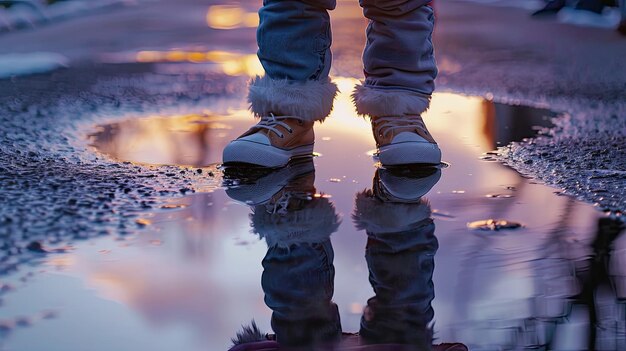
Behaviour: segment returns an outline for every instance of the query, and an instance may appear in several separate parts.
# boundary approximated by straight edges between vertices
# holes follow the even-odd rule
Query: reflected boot
[[[422,198],[436,183],[440,177],[440,169],[415,169],[404,168],[392,170],[378,169],[375,174],[372,189],[357,194],[353,219],[358,229],[364,229],[368,237],[366,256],[369,272],[369,280],[375,293],[368,301],[361,319],[360,337],[363,344],[377,345],[376,349],[384,350],[413,351],[433,350],[438,351],[468,351],[467,347],[459,343],[444,343],[432,346],[434,313],[431,303],[434,298],[434,287],[432,279],[434,268],[434,256],[438,248],[438,242],[435,233],[435,226],[430,216],[431,212],[428,201]]]
[[[226,192],[233,199],[248,204],[252,210],[250,217],[253,232],[266,240],[268,249],[262,263],[263,267],[262,285],[267,306],[272,309],[272,325],[275,335],[264,335],[253,324],[244,328],[233,340],[235,350],[303,350],[312,345],[325,345],[337,341],[341,335],[341,325],[337,306],[331,301],[334,289],[333,251],[329,236],[339,228],[340,220],[332,203],[324,196],[316,193],[314,185],[315,174],[312,158],[291,161],[286,167],[278,169],[240,167],[227,167],[224,173]]]
[[[376,295],[368,300],[361,319],[360,335],[362,343],[389,346],[395,346],[394,350],[430,350],[433,339],[432,321],[434,313],[431,302],[434,297],[434,287],[432,281],[435,253],[438,247],[434,224],[430,216],[431,211],[427,200],[416,197],[412,203],[389,201],[387,195],[378,193],[387,185],[381,181],[380,170],[376,170],[373,188],[357,194],[353,219],[357,228],[366,231],[368,238],[365,254],[369,271],[369,280]],[[408,193],[401,198],[411,197]]]
[[[315,170],[312,158],[304,158],[290,162],[284,167],[278,169],[263,167],[253,167],[240,165],[227,167],[224,168],[223,185],[226,189],[226,194],[232,199],[246,204],[252,206],[274,203],[281,197],[283,192],[293,188],[303,190],[303,197],[309,197],[316,191],[313,184]]]
[[[268,247],[275,247],[288,248],[294,245],[319,243],[329,239],[330,235],[338,229],[340,220],[332,203],[321,194],[315,194],[314,182],[315,176],[313,172],[292,180],[268,201],[252,207],[253,212],[250,216],[253,231],[266,241]]]
[[[292,159],[301,157],[312,156],[315,137],[313,127],[315,121],[323,121],[332,109],[332,103],[337,91],[336,85],[329,80],[300,82],[257,77],[250,85],[248,98],[252,111],[256,117],[260,118],[259,122],[226,146],[223,152],[223,164],[242,163],[251,164],[266,167],[280,167],[285,165]]]
[[[409,230],[418,223],[429,219],[431,214],[430,204],[422,197],[439,181],[441,174],[441,169],[434,167],[415,167],[415,169],[401,168],[395,169],[377,169],[374,175],[372,189],[364,190],[356,195],[355,208],[352,218],[358,230],[367,230],[368,235],[376,235],[375,233],[395,233]]]
[[[439,180],[441,176],[441,169],[436,167],[397,167],[388,169],[377,168],[374,176],[372,188],[357,194],[355,210],[353,219],[358,229],[364,229],[370,232],[396,232],[410,229],[415,223],[429,218],[431,213],[429,204],[423,197]]]
[[[390,167],[383,169],[378,169],[375,174],[373,182],[373,190],[377,197],[383,201],[388,202],[404,202],[406,203],[417,202],[433,188],[441,178],[441,169],[437,167],[411,166],[403,166],[399,167]]]
[[[228,196],[233,199],[248,204],[254,212],[250,215],[253,230],[260,238],[264,238],[269,246],[275,246],[288,247],[293,244],[312,243],[326,240],[338,228],[340,221],[332,204],[323,194],[317,194],[314,186],[315,176],[314,164],[311,158],[292,161],[285,167],[278,169],[239,167],[229,167],[224,170],[224,184]]]
[[[316,345],[320,349],[330,349],[330,345],[338,342],[341,335],[341,326],[338,308],[332,301],[334,289],[334,272],[333,260],[334,254],[329,237],[339,228],[340,220],[333,205],[328,198],[315,193],[314,182],[314,171],[304,175],[293,178],[267,201],[252,206],[251,225],[254,233],[265,239],[268,249],[262,263],[264,270],[261,280],[267,306],[272,310],[271,326],[275,334],[274,339],[280,344],[281,350],[313,350]]]

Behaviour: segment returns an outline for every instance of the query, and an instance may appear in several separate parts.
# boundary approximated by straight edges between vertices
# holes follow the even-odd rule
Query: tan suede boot
[[[312,156],[314,143],[313,121],[308,121],[296,116],[276,116],[270,113],[270,116],[262,117],[259,123],[253,126],[246,132],[228,144],[223,152],[223,164],[245,163],[268,167],[280,167],[285,165],[292,159],[300,157]]]
[[[371,121],[373,133],[378,150],[378,155],[380,162],[384,165],[421,164],[439,164],[441,161],[441,151],[419,115],[409,116],[371,117]]]

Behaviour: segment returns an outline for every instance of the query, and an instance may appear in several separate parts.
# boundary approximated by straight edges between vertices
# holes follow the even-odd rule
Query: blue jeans
[[[266,255],[262,262],[264,270],[262,277],[262,287],[265,294],[265,303],[273,311],[271,320],[272,328],[276,334],[277,341],[283,346],[296,347],[332,343],[338,341],[342,332],[338,308],[332,301],[334,290],[334,268],[333,264],[334,254],[330,239],[318,243],[294,244],[287,248],[278,246],[269,247]]]
[[[370,282],[376,295],[368,300],[366,310],[361,320],[360,336],[366,344],[392,344],[419,345],[425,350],[429,350],[432,340],[432,330],[430,326],[434,313],[431,303],[434,298],[434,287],[432,279],[434,268],[434,257],[438,248],[438,242],[435,236],[435,226],[431,218],[416,223],[411,229],[399,232],[377,233],[367,230],[368,238],[366,253]]]
[[[434,24],[434,11],[428,4],[431,0],[359,0],[365,16],[370,21],[366,31],[367,38],[363,55],[365,79],[363,85],[356,88],[355,101],[359,114],[387,115],[419,114],[428,107],[428,101],[434,89],[434,82],[437,72],[431,37]],[[307,90],[314,92],[305,99],[294,99],[293,95],[269,82],[254,81],[252,85],[269,91],[265,92],[254,91],[249,97],[253,110],[258,116],[267,113],[268,109],[281,110],[280,100],[284,101],[286,112],[308,115],[306,106],[328,105],[328,99],[333,99],[335,95],[326,92],[332,57],[331,50],[332,36],[328,11],[335,8],[336,0],[265,0],[259,12],[260,22],[257,33],[258,56],[266,72],[266,80],[294,82],[294,86],[308,83]],[[316,112],[309,118],[319,120],[325,118]],[[300,104],[301,108],[294,107],[289,104]],[[296,95],[301,93],[293,89]],[[319,98],[323,101],[312,101]]]

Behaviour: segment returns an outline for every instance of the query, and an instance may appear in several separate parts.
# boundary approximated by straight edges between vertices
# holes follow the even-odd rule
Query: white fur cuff
[[[374,233],[380,233],[397,232],[409,230],[417,223],[430,217],[431,211],[429,202],[425,199],[421,199],[419,203],[396,203],[384,202],[373,196],[372,192],[368,190],[358,193],[355,200],[355,209],[352,218],[358,230],[363,230],[370,231]]]
[[[378,116],[390,116],[419,115],[429,108],[431,96],[406,90],[393,89],[379,89],[359,84],[355,88],[352,97],[359,115]]]
[[[323,121],[330,113],[332,109],[334,99],[338,91],[337,86],[328,79],[317,81],[311,80],[303,82],[298,81],[280,80],[272,79],[266,76],[262,77],[257,76],[251,81],[249,86],[248,101],[252,112],[258,117],[267,116],[271,113],[278,115],[289,115],[298,116],[310,121]]]
[[[307,204],[305,208],[284,214],[276,213],[268,213],[263,205],[255,207],[253,212],[250,216],[253,230],[261,238],[265,238],[268,247],[279,246],[277,247],[287,248],[291,245],[296,245],[320,243],[328,239],[338,228],[341,222],[333,205],[325,198],[315,198]]]

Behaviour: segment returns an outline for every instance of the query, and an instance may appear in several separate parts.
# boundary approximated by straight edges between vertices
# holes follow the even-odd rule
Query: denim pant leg
[[[438,248],[438,242],[435,236],[435,225],[431,219],[426,219],[417,223],[415,228],[395,233],[375,233],[368,230],[368,241],[366,253],[370,282],[376,295],[368,300],[366,311],[361,321],[360,335],[367,344],[402,344],[421,345],[424,350],[429,349],[432,341],[432,330],[430,326],[434,313],[431,303],[434,298],[434,287],[432,279],[434,268],[434,256]]]
[[[437,74],[432,41],[432,33],[434,26],[434,11],[428,4],[431,0],[359,0],[365,15],[370,21],[366,31],[367,41],[363,56],[365,78],[364,85],[358,85],[353,97],[359,114],[375,116],[396,116],[420,114],[428,108],[431,95],[434,89],[434,80]]]
[[[330,82],[328,76],[332,59],[330,47],[332,39],[328,10],[335,9],[336,0],[263,0],[263,6],[259,12],[260,22],[257,32],[258,56],[265,70],[265,77],[257,77],[252,81],[248,98],[253,112],[259,117],[271,113],[279,115],[297,115],[308,120],[322,120],[329,114],[337,91],[336,86]]]
[[[334,253],[329,239],[319,243],[292,245],[288,247],[270,246],[262,263],[264,270],[262,277],[262,287],[265,294],[265,301],[268,307],[272,309],[272,328],[276,334],[277,341],[283,346],[292,347],[312,346],[319,344],[331,343],[338,340],[341,335],[341,325],[337,305],[332,302],[335,270],[333,264]]]

